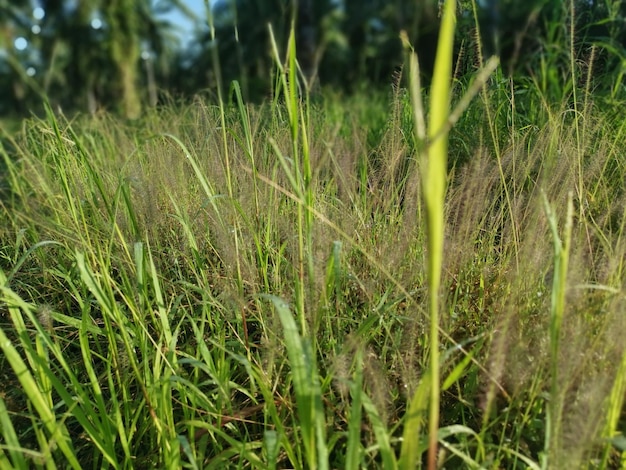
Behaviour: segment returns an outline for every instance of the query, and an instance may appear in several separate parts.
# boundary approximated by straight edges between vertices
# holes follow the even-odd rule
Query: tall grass
[[[185,468],[616,468],[623,461],[624,305],[625,128],[612,111],[596,107],[588,82],[576,91],[576,108],[567,94],[555,106],[505,80],[495,61],[488,61],[469,79],[452,80],[450,44],[439,57],[437,86],[422,95],[416,57],[408,55],[409,90],[393,89],[385,117],[367,115],[364,99],[310,98],[299,83],[293,35],[285,52],[274,46],[278,73],[273,102],[258,106],[245,105],[234,83],[235,106],[214,105],[200,96],[191,104],[172,103],[129,125],[106,114],[69,120],[55,113],[26,122],[19,134],[3,135],[1,152],[6,166],[0,233],[0,467]],[[450,40],[455,2],[446,2],[443,34]],[[573,60],[571,73],[583,76]]]

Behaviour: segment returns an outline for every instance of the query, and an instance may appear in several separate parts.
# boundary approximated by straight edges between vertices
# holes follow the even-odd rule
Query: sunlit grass
[[[623,446],[624,301],[625,127],[612,110],[598,109],[585,83],[585,105],[574,113],[568,99],[533,116],[517,114],[520,97],[497,69],[497,61],[486,61],[467,82],[451,81],[451,68],[443,67],[433,89],[422,91],[415,57],[407,62],[408,91],[395,89],[383,119],[363,115],[364,101],[310,100],[299,87],[293,37],[286,52],[275,48],[278,76],[274,102],[259,106],[245,105],[234,84],[236,107],[215,106],[200,97],[191,104],[166,106],[130,126],[106,114],[70,120],[50,112],[46,119],[26,122],[22,131],[4,139],[5,172],[0,241],[0,467],[55,466],[82,468],[415,468],[560,468],[618,466]],[[533,118],[533,126],[510,124]]]

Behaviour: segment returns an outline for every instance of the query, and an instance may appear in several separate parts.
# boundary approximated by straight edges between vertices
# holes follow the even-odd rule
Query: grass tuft
[[[401,79],[388,94],[343,98],[323,90],[320,97],[308,96],[299,81],[293,36],[283,57],[275,47],[278,74],[273,101],[257,106],[245,104],[235,83],[235,105],[213,105],[202,96],[190,104],[171,103],[128,125],[107,114],[68,119],[49,110],[45,119],[30,119],[17,134],[3,136],[1,151],[6,170],[1,184],[0,258],[0,467],[145,468],[618,468],[624,458],[623,414],[626,362],[623,282],[626,254],[625,127],[618,102],[612,105],[593,94],[590,77],[577,84],[591,65],[570,60],[572,78],[559,97],[555,85],[509,82],[495,60],[487,60],[469,77],[452,77],[450,52],[441,53],[441,78],[433,89],[422,91],[416,57],[409,53],[406,90]],[[454,2],[446,2],[445,34],[450,35]]]

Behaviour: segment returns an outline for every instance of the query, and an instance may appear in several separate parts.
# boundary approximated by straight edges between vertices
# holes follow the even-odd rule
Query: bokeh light
[[[33,18],[36,20],[42,20],[45,16],[45,11],[44,9],[40,7],[36,7],[33,11]]]
[[[22,51],[26,49],[28,46],[28,41],[23,37],[17,37],[14,42],[14,46],[18,51]]]

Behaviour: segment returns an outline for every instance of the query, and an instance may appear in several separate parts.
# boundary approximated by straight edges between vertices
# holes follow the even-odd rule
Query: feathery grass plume
[[[8,354],[0,354],[0,467],[69,463],[56,437],[66,435],[67,453],[84,467],[304,468],[323,461],[333,468],[424,467],[430,399],[428,312],[425,233],[421,230],[424,205],[412,200],[411,191],[424,192],[423,166],[402,159],[414,149],[428,151],[427,119],[417,113],[416,131],[409,116],[412,106],[403,90],[350,98],[325,93],[318,102],[298,98],[289,115],[290,90],[272,103],[221,108],[198,96],[193,103],[170,103],[129,125],[107,114],[69,119],[51,113],[45,120],[30,119],[5,150],[11,210],[2,212],[0,228],[0,269],[5,275],[0,294],[0,324]],[[439,319],[440,416],[437,432],[439,465],[449,468],[538,468],[547,445],[550,465],[566,468],[616,466],[621,458],[625,322],[623,316],[625,177],[625,128],[621,110],[589,93],[575,115],[569,99],[541,112],[540,93],[506,80],[499,70],[491,81],[488,60],[472,81],[462,76],[451,94],[454,105],[444,122],[452,168],[445,197]],[[554,249],[542,191],[562,224],[570,191],[574,194],[568,269],[558,335],[549,336]],[[306,287],[305,335],[296,308],[281,316],[269,298],[297,307],[299,284]],[[298,129],[300,177],[294,172],[294,115]],[[308,146],[310,181],[304,186],[303,148]],[[546,412],[551,406],[554,426],[546,444]],[[547,402],[547,391],[557,386],[558,403]],[[304,239],[305,269],[301,271],[299,241]],[[483,102],[468,101],[484,85]],[[418,77],[415,61],[405,68],[410,77]],[[14,368],[30,383],[23,391]],[[45,318],[37,318],[40,305],[48,306]],[[422,99],[413,79],[411,96]]]
[[[618,372],[614,366],[595,371],[576,351],[584,350],[586,355],[596,355],[596,359],[619,356],[621,347],[613,341],[604,342],[599,339],[608,333],[607,326],[621,330],[620,322],[600,320],[587,312],[596,310],[588,303],[593,297],[614,296],[610,272],[605,257],[616,250],[604,251],[616,240],[606,224],[591,215],[597,211],[597,203],[589,192],[584,218],[574,217],[567,288],[550,289],[555,270],[549,267],[551,255],[549,248],[550,226],[541,204],[541,187],[556,208],[568,207],[568,193],[576,187],[579,175],[576,169],[579,156],[575,127],[568,126],[564,113],[563,121],[556,130],[554,122],[548,122],[532,141],[533,147],[524,146],[511,148],[513,165],[503,160],[506,180],[512,189],[514,214],[519,228],[521,276],[511,282],[510,299],[500,309],[510,309],[511,314],[503,317],[493,342],[491,358],[493,366],[505,372],[501,379],[514,403],[524,394],[529,402],[541,406],[541,388],[556,387],[559,392],[558,400],[551,401],[549,406],[559,407],[550,413],[562,416],[552,421],[553,431],[550,436],[533,435],[534,445],[549,446],[551,462],[569,462],[568,469],[590,459],[592,435],[597,437],[603,418],[603,398],[607,393],[607,385]],[[607,161],[613,160],[611,149],[614,136],[598,122],[595,128],[593,113],[585,117],[589,134],[583,137],[583,152],[587,146],[596,147],[593,159],[583,160],[584,186],[589,188],[606,179]],[[566,302],[565,315],[553,315],[552,329],[547,317],[538,313],[551,311],[549,292],[558,292]],[[543,165],[543,154],[555,145],[550,134],[558,131],[558,146],[561,156],[556,165]],[[577,411],[584,413],[588,420],[586,439],[575,438],[575,423],[585,419]],[[559,349],[567,345],[566,351],[555,352],[550,345],[559,344]],[[510,266],[508,276],[515,277],[516,268]],[[501,270],[508,270],[503,263],[507,258],[500,258]],[[546,381],[549,376],[558,381],[558,385]],[[553,331],[552,340],[546,335],[545,331]],[[615,203],[605,201],[604,208]],[[579,377],[575,386],[572,377]],[[559,328],[567,330],[554,333]]]

